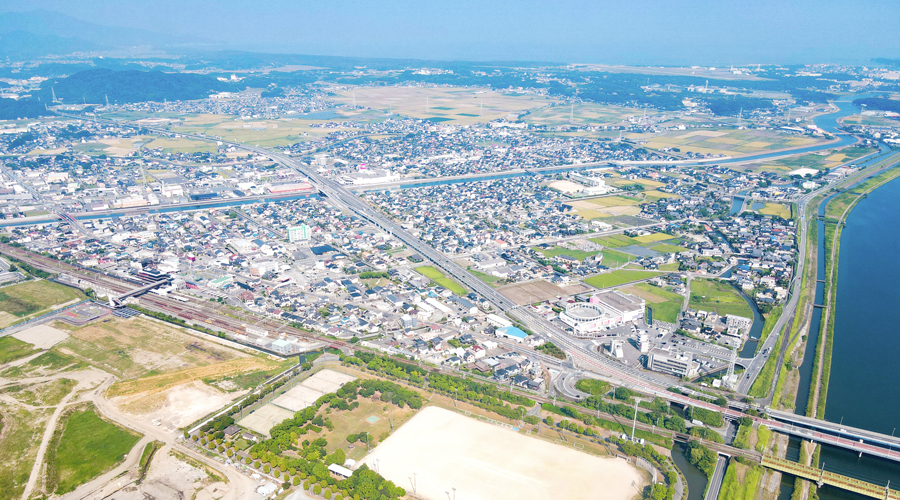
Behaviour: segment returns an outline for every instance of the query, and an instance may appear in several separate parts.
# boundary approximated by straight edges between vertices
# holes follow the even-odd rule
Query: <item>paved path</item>
[[[705,498],[705,500],[717,500],[722,483],[724,478],[727,461],[723,456],[719,455],[716,464],[715,470],[709,484]]]

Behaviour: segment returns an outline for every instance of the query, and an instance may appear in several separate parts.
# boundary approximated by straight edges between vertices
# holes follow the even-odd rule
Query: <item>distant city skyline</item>
[[[209,44],[204,47],[266,52],[367,57],[455,60],[510,60],[649,65],[718,65],[832,63],[865,64],[878,57],[900,58],[900,40],[895,30],[900,14],[895,2],[867,0],[852,3],[831,1],[757,2],[712,1],[680,2],[651,0],[640,2],[557,2],[516,1],[431,3],[398,1],[372,3],[353,0],[338,3],[274,0],[260,4],[227,0],[215,2],[186,0],[136,1],[85,0],[77,2],[58,0],[7,0],[0,8],[0,13],[46,9],[100,24],[150,30],[178,37],[190,36]]]

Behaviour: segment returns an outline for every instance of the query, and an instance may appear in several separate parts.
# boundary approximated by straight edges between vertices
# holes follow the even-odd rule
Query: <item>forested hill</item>
[[[34,118],[44,116],[52,116],[56,114],[46,109],[43,104],[39,102],[31,100],[20,100],[0,98],[0,120],[13,120],[21,118]]]
[[[211,76],[186,73],[166,73],[158,71],[115,71],[107,69],[93,69],[80,72],[65,78],[47,80],[43,82],[39,94],[42,101],[51,102],[52,91],[64,103],[105,104],[107,97],[110,103],[128,103],[148,101],[181,100],[203,99],[215,92],[235,90],[234,84],[220,81]]]

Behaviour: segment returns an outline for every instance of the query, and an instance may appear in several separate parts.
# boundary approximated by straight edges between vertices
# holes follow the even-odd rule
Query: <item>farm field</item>
[[[783,204],[777,203],[770,203],[766,202],[764,207],[758,210],[759,213],[763,215],[768,215],[780,217],[783,219],[790,220],[792,211],[790,207]]]
[[[611,268],[619,267],[626,264],[634,259],[634,257],[628,254],[614,250],[603,250],[601,252],[603,256],[602,265]]]
[[[649,140],[644,146],[649,149],[678,148],[683,153],[689,152],[712,154],[720,154],[736,157],[763,152],[811,146],[824,142],[826,140],[807,137],[798,137],[785,134],[776,131],[747,129],[715,130],[674,131],[661,135],[629,134],[627,138],[637,140]]]
[[[425,408],[377,447],[365,460],[371,469],[377,461],[380,474],[397,484],[407,484],[414,472],[417,476],[417,494],[430,500],[444,500],[446,490],[452,485],[459,500],[471,500],[489,498],[497,500],[558,498],[577,499],[596,498],[597,491],[602,491],[604,500],[628,500],[634,496],[636,486],[644,483],[643,476],[623,459],[599,457],[570,448],[527,437],[513,430],[485,423],[450,410],[431,406]]]
[[[743,170],[762,170],[778,172],[783,174],[801,168],[810,168],[818,170],[824,170],[836,167],[840,164],[849,161],[877,152],[876,148],[862,147],[850,147],[839,150],[826,150],[821,152],[799,155],[768,162],[760,162],[744,166],[739,168]]]
[[[554,257],[560,255],[566,255],[582,261],[599,253],[598,251],[588,252],[557,246],[546,250],[539,248],[535,248],[533,249],[546,257]]]
[[[599,289],[608,288],[639,280],[648,279],[666,273],[658,272],[631,270],[619,270],[591,277],[584,280],[585,283]]]
[[[691,283],[691,295],[688,307],[695,310],[714,311],[720,316],[731,314],[749,318],[753,318],[752,310],[742,296],[728,283],[716,280],[704,279],[694,279]]]
[[[441,271],[431,266],[420,266],[415,268],[416,271],[457,295],[462,296],[466,294],[466,290],[458,283],[450,278],[446,277]]]
[[[63,429],[48,460],[48,475],[49,489],[57,494],[67,493],[104,472],[123,460],[123,456],[129,452],[139,440],[139,436],[135,435],[116,425],[100,418],[92,404],[72,410],[59,425]]]
[[[557,299],[557,297],[570,295],[560,287],[545,280],[534,281],[506,286],[498,289],[498,291],[518,305],[523,305]]]
[[[456,87],[407,87],[387,86],[371,87],[363,86],[338,91],[331,99],[338,103],[352,105],[354,100],[358,106],[409,117],[456,125],[466,125],[505,118],[511,114],[517,116],[525,111],[546,106],[555,101],[544,97],[499,92],[491,90]]]

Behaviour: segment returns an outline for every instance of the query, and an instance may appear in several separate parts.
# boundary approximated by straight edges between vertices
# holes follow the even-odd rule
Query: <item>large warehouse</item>
[[[561,321],[572,328],[573,335],[577,337],[593,337],[607,328],[616,326],[643,318],[645,307],[644,299],[619,291],[615,290],[595,294],[588,301],[571,304],[559,315]]]

